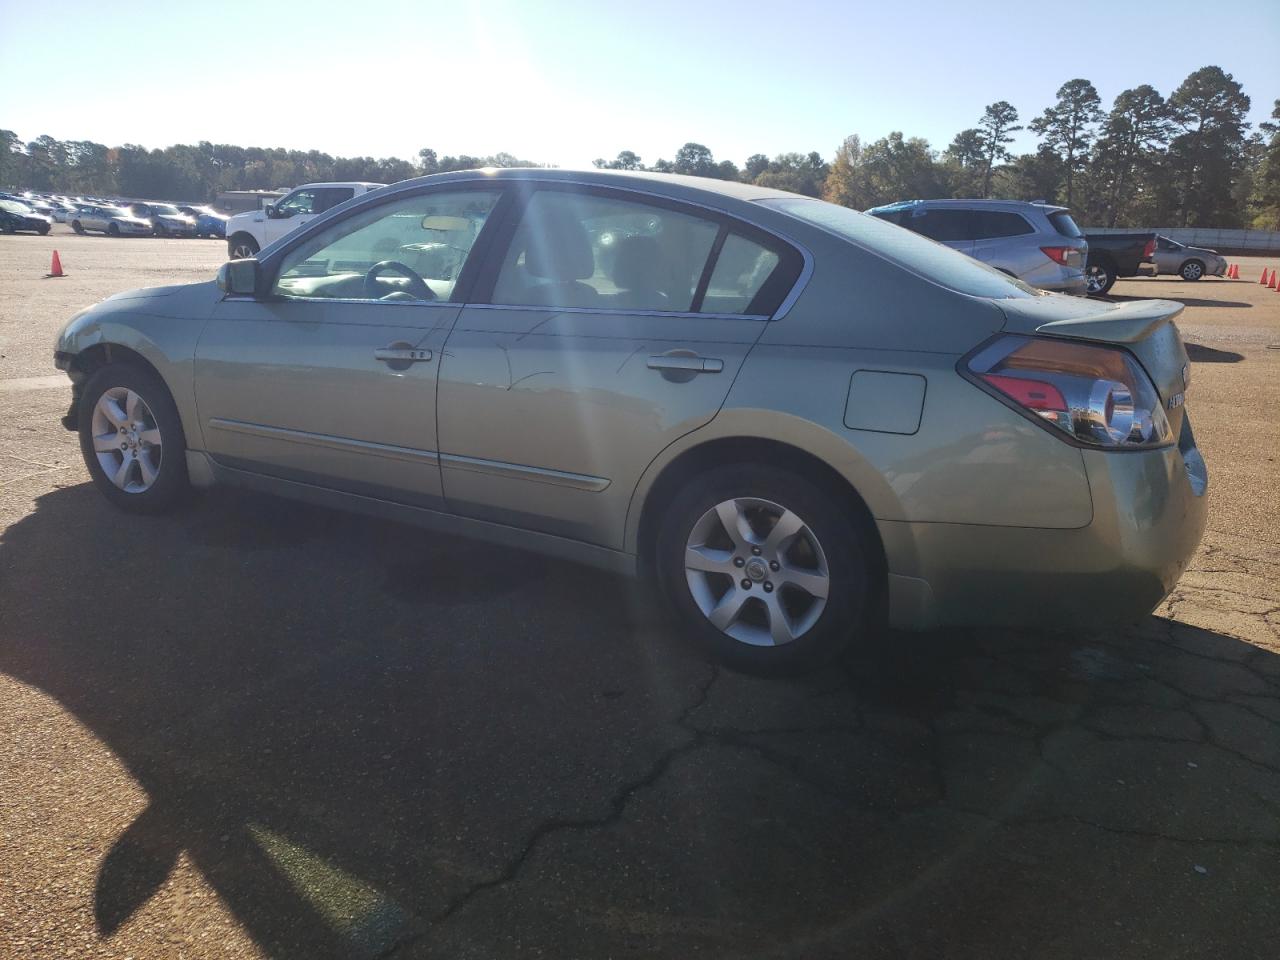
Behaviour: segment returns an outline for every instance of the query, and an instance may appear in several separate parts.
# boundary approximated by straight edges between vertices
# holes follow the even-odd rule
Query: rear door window
[[[975,239],[993,239],[1024,235],[1033,233],[1034,229],[1026,219],[1016,213],[1001,211],[975,211],[973,215],[976,221]]]

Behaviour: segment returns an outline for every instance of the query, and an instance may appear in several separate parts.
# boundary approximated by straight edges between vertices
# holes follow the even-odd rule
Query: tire
[[[761,464],[729,464],[707,472],[685,486],[666,508],[655,545],[654,568],[665,595],[692,639],[729,666],[751,673],[779,675],[803,672],[834,659],[866,628],[870,578],[866,539],[838,504],[837,499],[804,477],[790,471]],[[796,531],[783,539],[781,551],[771,549],[769,533],[780,521]],[[722,516],[733,518],[738,531],[732,536]],[[686,564],[696,553],[700,558],[691,567]],[[710,617],[724,618],[718,627]]]
[[[130,363],[112,363],[100,368],[87,379],[79,404],[78,416],[81,451],[95,486],[114,506],[131,513],[155,514],[170,510],[184,500],[190,490],[185,457],[185,437],[177,409],[166,386],[153,372]],[[117,448],[116,437],[124,447]]]
[[[246,259],[256,256],[260,250],[260,246],[252,237],[242,234],[238,234],[228,241],[228,255],[230,259]]]
[[[1179,270],[1179,274],[1182,279],[1186,281],[1198,281],[1203,277],[1205,272],[1203,263],[1195,259],[1186,261],[1182,264]]]
[[[110,237],[120,237],[120,230],[118,224],[109,223],[106,232]]]
[[[77,234],[84,234],[84,229],[80,221],[76,220],[71,223],[73,231]]]
[[[39,229],[39,234],[42,236],[48,235],[50,233],[51,227],[49,224],[43,224]]]
[[[1117,279],[1115,268],[1108,260],[1088,260],[1085,273],[1087,295],[1092,296],[1105,296],[1114,285]]]
[[[6,223],[0,225],[0,233],[11,235],[15,233],[16,231],[12,224]]]

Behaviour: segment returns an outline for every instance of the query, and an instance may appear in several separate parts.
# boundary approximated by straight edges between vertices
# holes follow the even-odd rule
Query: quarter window
[[[1021,216],[1015,213],[998,211],[975,211],[972,215],[976,221],[975,239],[992,239],[1024,235],[1034,233],[1034,228]]]
[[[747,313],[753,302],[779,266],[780,260],[778,253],[737,234],[730,234],[726,238],[718,255],[699,312],[737,314]]]
[[[293,298],[333,298],[363,300],[449,301],[476,239],[500,196],[497,190],[466,190],[415,196],[380,205],[346,216],[286,253],[273,289],[276,294]]]
[[[496,304],[686,312],[691,310],[704,269],[720,229],[717,223],[654,205],[573,192],[545,190],[531,196],[498,271],[491,300]]]

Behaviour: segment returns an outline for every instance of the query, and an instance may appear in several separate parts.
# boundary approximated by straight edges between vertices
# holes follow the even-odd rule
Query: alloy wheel
[[[693,527],[686,542],[684,563],[687,583],[696,605],[712,625],[735,640],[755,646],[778,646],[795,641],[812,629],[826,607],[831,581],[825,553],[812,529],[796,513],[773,501],[756,498],[737,498],[721,502],[705,512]]]
[[[93,410],[92,429],[93,448],[100,467],[114,486],[127,493],[142,493],[151,488],[157,480],[162,463],[163,447],[160,429],[152,410],[138,393],[125,387],[111,387],[100,396]]]
[[[1088,267],[1086,274],[1086,285],[1088,294],[1097,294],[1103,291],[1106,287],[1109,277],[1106,270],[1096,265]]]

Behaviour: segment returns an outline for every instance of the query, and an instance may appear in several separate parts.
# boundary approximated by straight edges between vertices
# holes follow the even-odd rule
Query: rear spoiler
[[[1144,340],[1160,327],[1176,319],[1185,310],[1182,303],[1165,300],[1142,300],[1111,306],[1092,315],[1050,322],[1036,327],[1036,333],[1118,343],[1134,343]]]

